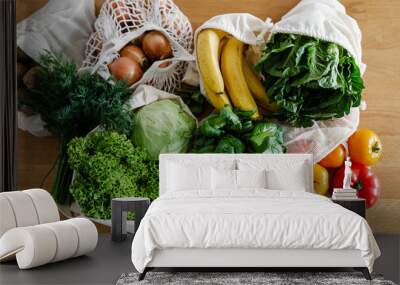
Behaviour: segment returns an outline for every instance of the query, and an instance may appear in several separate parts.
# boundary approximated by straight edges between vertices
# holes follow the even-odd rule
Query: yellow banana
[[[228,33],[224,31],[217,29],[212,29],[212,31],[214,31],[220,38],[221,39],[228,35]]]
[[[221,59],[222,51],[228,40],[228,38],[226,37],[222,37],[224,38],[221,38],[219,46],[218,54],[218,58],[220,64],[221,63]]]
[[[260,80],[255,73],[248,62],[243,58],[243,60],[242,60],[244,76],[246,80],[248,86],[254,98],[261,106],[269,111],[273,112],[277,111],[278,107],[275,103],[270,101],[264,87],[261,82]]]
[[[200,74],[202,78],[204,83],[210,91],[218,95],[220,94],[224,94],[224,83],[219,64],[219,58],[218,53],[219,51],[220,37],[214,30],[210,29],[205,29],[199,33],[197,39],[197,43],[196,50],[197,58]]]
[[[259,119],[260,115],[255,101],[247,85],[244,75],[242,63],[243,54],[243,50],[244,44],[240,41],[234,38],[230,38],[223,49],[222,53],[221,64],[223,77],[225,81],[226,87],[231,100],[232,100],[233,105],[243,111],[255,111],[251,118],[254,119]]]
[[[205,90],[207,94],[207,96],[212,106],[219,110],[223,108],[226,105],[231,105],[230,102],[230,101],[226,93],[225,92],[222,94],[216,94],[209,89],[207,85],[204,85]]]

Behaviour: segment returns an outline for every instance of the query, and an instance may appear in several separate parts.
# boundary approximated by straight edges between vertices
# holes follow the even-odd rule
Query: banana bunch
[[[259,107],[257,106],[256,101],[263,110],[276,111],[276,105],[270,102],[263,85],[259,79],[245,59],[243,54],[244,48],[244,43],[222,31],[211,29],[205,29],[200,32],[197,38],[196,52],[200,75],[203,79],[204,87],[210,102],[216,109],[220,110],[226,105],[232,104],[239,109],[243,111],[253,111],[252,119],[256,120],[261,118]]]

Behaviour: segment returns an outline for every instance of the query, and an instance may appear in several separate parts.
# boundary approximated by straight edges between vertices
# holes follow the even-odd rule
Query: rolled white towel
[[[16,256],[17,262],[20,269],[26,269],[36,267],[47,263],[54,262],[85,254],[95,249],[98,239],[98,235],[96,227],[90,220],[82,218],[76,218],[52,223],[25,227],[20,227],[9,230],[0,238],[0,261],[8,260]]]

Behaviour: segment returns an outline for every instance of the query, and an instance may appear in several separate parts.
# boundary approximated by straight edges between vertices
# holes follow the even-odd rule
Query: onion
[[[172,51],[171,46],[167,38],[161,32],[157,31],[153,31],[149,32],[143,37],[142,46],[144,52],[147,56],[149,58],[152,60],[158,60],[167,58],[172,56]]]
[[[171,65],[172,63],[172,61],[166,61],[160,64],[159,65],[160,68],[165,68]]]
[[[24,85],[26,86],[28,90],[30,90],[34,89],[40,84],[41,78],[41,68],[40,66],[36,66],[34,67],[33,67],[24,75],[23,80]]]
[[[148,61],[145,55],[142,50],[138,47],[133,45],[127,45],[127,46],[123,48],[120,52],[121,57],[127,57],[139,63],[142,68],[147,68],[148,64]]]
[[[125,80],[127,81],[129,86],[130,86],[142,78],[143,72],[139,64],[135,61],[127,57],[120,57],[110,64],[108,66],[109,70],[113,77],[117,80]]]
[[[124,1],[114,1],[116,2],[112,2],[109,12],[110,15],[115,17],[117,22],[123,24],[125,23],[125,21],[129,20],[130,16],[131,13],[129,8],[125,3]]]

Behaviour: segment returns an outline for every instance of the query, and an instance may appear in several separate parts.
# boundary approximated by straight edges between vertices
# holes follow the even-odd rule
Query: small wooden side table
[[[150,200],[148,198],[136,197],[131,197],[127,198],[116,198],[112,200],[112,241],[124,241],[127,237],[126,222],[127,224],[127,212],[133,212],[135,215],[135,226],[134,233],[136,233],[140,223],[146,212],[150,204]]]
[[[366,206],[365,199],[358,198],[356,199],[332,199],[333,202],[340,205],[345,208],[358,214],[364,218],[366,217]]]

